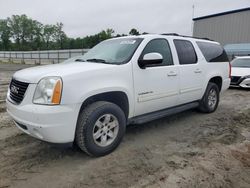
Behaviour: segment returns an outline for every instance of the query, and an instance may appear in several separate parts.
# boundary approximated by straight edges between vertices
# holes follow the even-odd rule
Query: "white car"
[[[150,121],[169,115],[193,108],[198,108],[203,112],[210,113],[215,111],[218,105],[220,93],[228,88],[230,83],[230,65],[225,52],[219,43],[207,40],[167,34],[169,35],[150,35],[132,36],[110,39],[100,43],[76,61],[66,63],[28,68],[15,73],[10,84],[6,102],[8,112],[12,117],[18,128],[30,135],[41,140],[54,143],[76,143],[80,149],[93,156],[101,156],[112,152],[120,143],[125,133],[127,124],[138,124]]]
[[[231,79],[231,83],[230,85],[231,87],[235,87],[250,88],[250,56],[244,56],[242,57],[238,57],[234,59],[231,63],[232,67],[232,71],[231,75],[232,75]]]

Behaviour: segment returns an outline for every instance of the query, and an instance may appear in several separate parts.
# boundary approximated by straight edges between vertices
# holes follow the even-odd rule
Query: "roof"
[[[180,35],[176,33],[165,33],[161,34],[148,34],[138,35],[134,36],[136,35],[131,35],[119,37],[111,38],[107,40],[125,39],[141,38],[150,39],[160,38],[164,37],[165,38],[182,39],[186,39],[198,41],[198,40],[201,41],[214,43],[218,44],[218,42],[212,40],[207,38],[202,38],[190,36]]]
[[[248,8],[245,8],[234,10],[229,11],[215,14],[205,16],[194,18],[193,17],[193,21],[195,21],[209,18],[221,16],[230,14],[242,12],[246,11],[250,11],[250,7],[246,7]]]

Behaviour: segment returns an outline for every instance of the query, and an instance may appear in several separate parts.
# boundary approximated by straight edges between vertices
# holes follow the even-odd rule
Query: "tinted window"
[[[174,42],[177,52],[179,60],[179,63],[182,65],[189,64],[193,64],[197,63],[197,56],[194,48],[191,42],[190,41],[182,40],[174,40]]]
[[[140,59],[142,59],[145,54],[150,53],[155,53],[153,52],[160,53],[163,57],[163,62],[160,66],[167,65],[173,65],[172,55],[170,47],[167,40],[163,39],[156,39],[152,40],[147,44],[142,53]],[[159,66],[158,64],[154,66]]]
[[[205,58],[207,62],[228,62],[228,58],[226,53],[225,51],[220,45],[212,43],[204,42],[197,42],[197,44],[199,47]]]
[[[238,58],[235,59],[231,62],[232,67],[237,67],[246,68],[250,68],[250,58],[248,59],[249,58],[243,59],[239,59],[241,58],[237,59]]]

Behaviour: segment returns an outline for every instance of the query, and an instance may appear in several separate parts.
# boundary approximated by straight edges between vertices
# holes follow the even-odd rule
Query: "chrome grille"
[[[14,79],[12,79],[10,85],[9,90],[10,88],[10,99],[17,104],[20,104],[22,101],[24,97],[26,91],[29,84],[27,83],[18,81]]]

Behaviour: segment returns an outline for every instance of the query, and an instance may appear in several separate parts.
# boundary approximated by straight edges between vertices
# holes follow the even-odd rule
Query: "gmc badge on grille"
[[[18,94],[18,92],[19,88],[13,85],[12,85],[10,89],[12,93]]]

